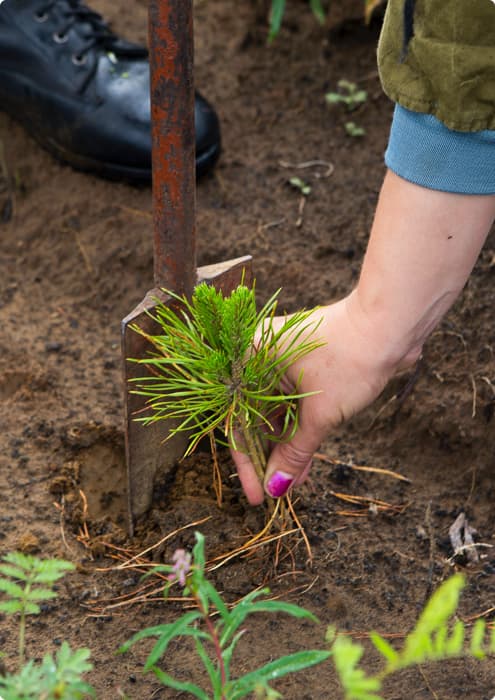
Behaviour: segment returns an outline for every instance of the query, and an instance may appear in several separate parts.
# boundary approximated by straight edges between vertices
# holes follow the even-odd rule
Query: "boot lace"
[[[85,33],[81,36],[86,41],[73,58],[74,62],[78,64],[84,64],[87,55],[95,46],[107,51],[112,51],[118,38],[111,30],[108,25],[98,13],[87,7],[78,0],[66,0],[63,11],[64,21],[53,35],[55,41],[62,43],[67,40],[68,33],[74,26],[83,23],[85,24]],[[36,16],[39,21],[43,21],[47,19],[54,6],[60,3],[60,0],[48,0],[36,11]]]

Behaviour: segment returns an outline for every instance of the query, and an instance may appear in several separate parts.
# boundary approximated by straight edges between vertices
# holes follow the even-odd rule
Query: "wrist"
[[[410,329],[405,326],[405,314],[396,313],[395,304],[385,302],[381,303],[378,299],[369,300],[358,287],[349,294],[344,301],[347,314],[350,322],[360,340],[375,364],[379,366],[384,374],[391,376],[396,372],[413,366],[421,355],[424,342],[428,334],[425,328],[420,331],[419,324],[412,323]]]

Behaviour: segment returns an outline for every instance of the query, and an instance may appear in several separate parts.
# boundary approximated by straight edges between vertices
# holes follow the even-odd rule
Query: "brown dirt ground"
[[[1,197],[0,250],[0,486],[5,500],[0,515],[0,553],[16,549],[72,559],[79,567],[60,587],[60,597],[29,625],[28,653],[35,658],[56,649],[61,639],[91,647],[94,669],[89,678],[101,698],[180,698],[140,672],[147,653],[144,645],[115,658],[116,647],[136,630],[176,617],[180,607],[156,602],[111,606],[119,596],[136,596],[139,573],[101,571],[115,564],[104,541],[136,551],[157,543],[167,533],[206,515],[213,516],[203,527],[209,557],[228,551],[263,520],[263,514],[246,506],[233,479],[223,511],[217,510],[209,483],[209,456],[194,457],[178,468],[175,483],[158,484],[154,510],[131,542],[125,535],[122,389],[118,324],[152,284],[151,190],[102,181],[54,162],[14,121],[0,114],[0,131],[7,167],[16,184],[10,220],[5,192]],[[374,628],[386,634],[402,633],[410,627],[430,590],[456,568],[466,572],[468,582],[460,613],[465,620],[495,606],[495,550],[484,546],[479,564],[452,563],[448,530],[458,513],[465,511],[481,542],[494,547],[495,385],[493,312],[495,272],[493,232],[463,295],[429,343],[417,372],[398,377],[375,405],[329,439],[321,449],[335,464],[316,460],[312,481],[298,492],[298,510],[314,551],[311,567],[301,545],[271,574],[267,553],[233,561],[214,573],[213,580],[231,601],[267,580],[276,592],[313,610],[322,621],[321,627],[280,618],[253,620],[237,655],[239,674],[287,651],[322,645],[326,623],[357,633]],[[218,108],[223,128],[224,152],[216,171],[199,184],[197,195],[198,256],[200,265],[252,253],[261,301],[282,286],[281,303],[288,311],[339,298],[355,283],[383,173],[383,156],[392,106],[381,93],[375,63],[377,27],[367,28],[354,19],[318,27],[303,4],[294,0],[279,40],[267,48],[265,29],[251,4],[214,0],[196,3],[197,84]],[[495,665],[463,661],[413,670],[387,685],[387,699],[490,700],[495,694]],[[280,682],[277,689],[293,700],[341,697],[331,663]],[[344,135],[345,111],[325,105],[324,96],[344,76],[368,90],[370,99],[352,117],[367,130],[362,140]],[[95,0],[93,5],[131,39],[146,39],[146,2]],[[201,679],[187,646],[177,643],[166,657],[167,668],[183,678]],[[336,499],[335,492],[367,496],[405,507],[402,511],[361,510]],[[168,559],[175,546],[192,544],[192,528],[153,551],[155,560]],[[394,469],[409,478],[409,483],[350,468],[345,463]],[[301,176],[313,186],[302,213],[300,195],[286,183],[291,175]],[[16,642],[14,625],[2,620],[0,647],[12,658]],[[327,161],[335,168],[328,178],[323,167],[283,167],[316,159]],[[79,488],[87,495],[90,511],[84,519]],[[85,521],[90,539],[78,538]],[[225,455],[222,468],[234,471]]]

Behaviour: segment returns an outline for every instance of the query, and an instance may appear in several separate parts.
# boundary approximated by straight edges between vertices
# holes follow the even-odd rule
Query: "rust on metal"
[[[152,316],[158,300],[171,306],[175,302],[163,292],[163,288],[190,297],[197,282],[204,281],[228,293],[243,280],[248,285],[251,279],[251,260],[249,256],[196,269],[195,242],[195,151],[192,0],[149,0],[149,28],[151,93],[154,249],[154,286],[135,309],[122,320],[121,327],[124,384],[125,436],[129,530],[132,536],[136,522],[151,508],[155,477],[160,472],[171,472],[185,451],[187,437],[181,433],[170,437],[171,424],[160,421],[146,427],[135,419],[145,415],[148,408],[144,397],[132,393],[131,381],[143,375],[143,366],[128,360],[145,358],[152,349],[146,339],[131,328],[134,324],[152,335],[160,330]]]
[[[190,295],[194,286],[196,270],[195,237],[195,143],[193,65],[193,25],[192,0],[151,0],[149,4],[149,34],[151,94],[154,245],[154,278],[156,287],[164,287],[180,294]]]

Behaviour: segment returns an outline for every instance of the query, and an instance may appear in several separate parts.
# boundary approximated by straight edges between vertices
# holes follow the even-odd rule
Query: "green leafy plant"
[[[72,563],[57,559],[41,559],[18,552],[12,552],[4,556],[0,565],[0,592],[4,594],[5,599],[0,602],[0,611],[6,614],[19,616],[18,673],[0,675],[0,697],[4,700],[55,700],[59,698],[66,700],[77,700],[93,693],[92,688],[82,680],[82,675],[93,667],[87,662],[90,654],[88,649],[71,650],[67,642],[63,643],[54,658],[48,653],[39,665],[31,661],[25,664],[25,648],[26,616],[41,613],[40,603],[58,597],[53,588],[54,584],[68,572],[75,568]]]
[[[307,196],[311,193],[311,186],[309,185],[300,178],[296,176],[289,178],[289,184],[296,189],[298,189],[302,195]]]
[[[280,30],[285,12],[286,8],[286,0],[272,0],[270,8],[269,27],[269,41],[271,41],[276,37]],[[324,24],[327,16],[329,3],[324,3],[320,0],[307,0],[313,15],[320,24]],[[363,14],[365,22],[369,23],[375,9],[386,2],[386,0],[363,0]]]
[[[347,134],[353,137],[360,137],[365,135],[365,128],[358,126],[354,121],[346,122],[344,126]]]
[[[465,584],[465,578],[460,574],[456,574],[442,584],[432,595],[422,612],[413,630],[408,634],[400,651],[395,650],[386,639],[374,632],[370,636],[371,640],[384,661],[384,668],[374,676],[368,675],[358,666],[364,652],[362,645],[356,643],[348,636],[335,633],[334,627],[327,630],[327,640],[333,642],[331,647],[334,663],[343,688],[346,700],[383,700],[379,694],[383,681],[390,675],[413,665],[468,656],[483,659],[486,655],[495,653],[495,629],[488,637],[485,620],[481,618],[475,622],[468,642],[466,627],[462,621],[454,618],[458,606],[460,594]]]
[[[367,91],[358,88],[357,84],[341,78],[338,83],[338,92],[330,92],[325,95],[326,102],[331,105],[338,104],[344,104],[349,112],[353,111],[367,100]],[[362,137],[365,133],[365,129],[357,124],[353,121],[347,121],[344,126],[346,132],[349,136],[356,137]]]
[[[366,102],[367,98],[367,93],[365,90],[359,89],[356,83],[344,79],[338,80],[338,92],[330,92],[325,95],[326,102],[331,105],[340,103],[346,106],[348,111],[352,111],[362,104]]]
[[[254,693],[259,697],[273,698],[281,697],[269,684],[274,680],[317,664],[330,657],[331,652],[327,650],[305,650],[282,657],[237,678],[232,678],[231,665],[233,652],[246,630],[242,627],[247,617],[254,613],[284,613],[293,617],[318,622],[313,614],[297,605],[266,599],[270,591],[266,588],[251,592],[230,609],[216,589],[205,576],[204,537],[196,532],[196,541],[192,555],[183,550],[177,550],[174,555],[174,564],[157,567],[169,576],[169,584],[165,589],[165,596],[174,581],[182,586],[184,596],[192,597],[196,608],[187,612],[174,622],[148,628],[139,632],[123,645],[120,651],[124,652],[137,642],[150,637],[158,638],[146,661],[145,670],[153,672],[163,685],[179,691],[186,691],[200,700],[237,700]],[[196,653],[207,674],[211,689],[210,694],[194,683],[179,681],[157,665],[160,660],[165,658],[168,645],[179,636],[192,638]]]
[[[35,557],[18,552],[13,552],[4,556],[0,565],[0,591],[9,599],[0,601],[0,611],[10,615],[19,614],[19,662],[24,664],[25,656],[25,641],[26,619],[27,615],[40,614],[39,602],[58,597],[52,586],[69,571],[74,569],[74,565],[69,562],[55,559],[42,560]]]
[[[272,41],[276,37],[280,30],[283,18],[286,8],[286,0],[272,0],[271,4],[269,24],[269,41]],[[317,21],[321,24],[325,23],[326,11],[321,0],[308,0],[309,5],[312,12]]]
[[[190,435],[186,455],[192,452],[203,437],[211,436],[216,429],[223,434],[221,441],[249,454],[262,482],[266,465],[265,440],[276,441],[289,438],[298,426],[298,401],[304,394],[297,392],[287,395],[280,392],[281,379],[289,365],[322,344],[311,337],[317,325],[309,319],[310,311],[301,311],[286,317],[280,326],[275,327],[273,321],[277,307],[276,294],[257,312],[254,289],[241,284],[228,296],[204,283],[195,288],[191,301],[168,292],[180,306],[179,310],[158,303],[154,317],[163,332],[151,336],[135,326],[134,330],[147,338],[156,351],[148,358],[135,360],[149,367],[150,375],[136,379],[136,393],[146,396],[150,413],[138,419],[147,424],[160,420],[177,421],[167,436],[172,437],[179,431],[188,431]]]
[[[89,649],[80,649],[73,651],[65,640],[54,658],[51,654],[46,654],[39,665],[31,661],[24,665],[17,674],[9,674],[0,678],[0,697],[4,700],[78,700],[90,696],[94,697],[94,691],[81,677],[93,667],[88,661],[90,654]]]

